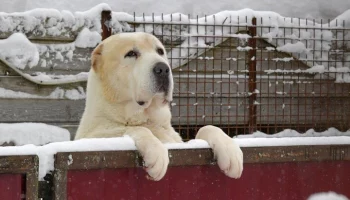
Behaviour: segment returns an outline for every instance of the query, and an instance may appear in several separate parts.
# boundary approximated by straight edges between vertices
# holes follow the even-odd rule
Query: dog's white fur
[[[166,54],[162,55],[157,52],[157,48],[165,50],[160,41],[152,35],[145,33],[122,33],[110,37],[103,41],[92,53],[92,67],[89,74],[87,90],[86,106],[75,139],[86,138],[119,137],[125,135],[132,137],[138,150],[143,157],[147,171],[151,179],[155,180],[159,180],[165,175],[169,161],[168,155],[168,151],[162,143],[167,143],[182,142],[181,136],[171,127],[171,115],[169,103],[172,99],[172,93],[173,87],[172,76],[170,71],[170,81],[168,94],[158,93],[153,90],[155,82],[152,73],[155,64],[161,62],[168,64]],[[240,178],[243,168],[243,154],[238,145],[219,128],[212,126],[205,126],[200,129],[196,135],[196,139],[202,139],[207,141],[213,150],[218,162],[219,167],[229,177]],[[137,57],[124,57],[130,50],[134,50],[138,52]],[[136,102],[145,102],[142,106]]]

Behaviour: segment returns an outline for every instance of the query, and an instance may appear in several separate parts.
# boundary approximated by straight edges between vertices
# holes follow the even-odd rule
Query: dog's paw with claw
[[[215,144],[213,144],[213,149],[215,157],[216,157],[219,168],[228,176],[232,178],[240,178],[243,170],[243,154],[241,150],[237,144],[231,139],[230,139],[223,141],[219,141]]]
[[[159,142],[155,142],[157,143],[149,144],[144,152],[141,152],[142,156],[143,156],[144,166],[145,169],[148,174],[147,178],[151,180],[158,181],[163,178],[167,170],[167,169],[169,162],[168,152],[167,148]]]

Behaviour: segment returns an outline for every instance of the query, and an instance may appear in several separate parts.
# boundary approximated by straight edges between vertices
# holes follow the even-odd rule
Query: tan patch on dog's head
[[[103,47],[103,43],[102,43],[100,44],[96,47],[92,53],[91,60],[91,65],[93,69],[94,69],[96,73],[100,67],[101,68],[103,64],[103,59],[101,59],[101,56]]]
[[[99,45],[95,49],[92,53],[92,57],[91,59],[93,71],[97,74],[101,81],[105,98],[110,102],[117,102],[130,100],[141,101],[150,101],[154,95],[152,92],[154,85],[152,78],[152,70],[155,64],[161,62],[168,64],[164,46],[161,43],[157,38],[152,35],[145,33],[123,33],[114,35],[106,39]]]

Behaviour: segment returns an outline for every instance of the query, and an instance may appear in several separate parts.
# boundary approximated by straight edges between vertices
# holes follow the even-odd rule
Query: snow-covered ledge
[[[313,160],[317,159],[321,156],[325,156],[325,159],[341,158],[350,160],[350,154],[343,155],[341,151],[331,152],[330,146],[342,148],[350,148],[350,137],[346,136],[332,136],[328,137],[312,137],[276,138],[235,138],[235,141],[243,148],[245,163],[259,162],[262,161],[267,162],[280,161],[275,159],[280,158],[288,159],[282,161]],[[135,159],[139,157],[133,140],[126,136],[119,138],[85,139],[74,141],[56,142],[40,146],[29,144],[21,146],[7,147],[0,147],[0,156],[11,155],[38,155],[39,159],[39,179],[42,180],[46,174],[55,169],[55,155],[61,152],[67,152],[56,157],[63,159],[66,164],[65,168],[74,167],[77,162],[74,162],[76,156],[83,154],[87,156],[91,155],[96,157],[96,152],[115,152],[115,154],[129,154],[122,157],[128,160],[122,162],[130,165],[137,166]],[[195,165],[199,163],[205,164],[209,164],[213,162],[212,154],[207,143],[201,140],[192,140],[192,141],[180,144],[164,144],[169,150],[170,160],[186,160],[187,165]],[[99,153],[98,155],[107,159],[108,155],[114,155],[109,153]],[[306,157],[305,153],[316,156]],[[93,162],[86,162],[89,163],[93,165]]]

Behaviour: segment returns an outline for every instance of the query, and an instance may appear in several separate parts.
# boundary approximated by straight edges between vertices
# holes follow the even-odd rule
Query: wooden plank
[[[37,99],[0,99],[0,104],[1,122],[5,123],[20,122],[33,122],[56,123],[78,123],[81,117],[85,104],[85,100],[59,100]]]
[[[38,156],[34,155],[27,155],[25,156],[0,156],[0,174],[20,174],[25,175],[25,195],[27,200],[37,200],[38,192],[38,177],[39,161]]]
[[[270,98],[258,97],[258,116],[258,123],[264,124],[277,123],[275,124],[292,123],[306,123],[311,122],[321,124],[323,123],[328,124],[334,124],[344,123],[345,126],[349,121],[349,117],[345,114],[350,112],[349,103],[346,97],[342,98],[337,97],[335,98],[316,97],[312,98],[298,97],[289,98],[284,96],[277,98]],[[189,97],[175,98],[171,107],[172,113],[172,123],[177,125],[182,124],[245,124],[247,119],[247,107],[248,105],[246,97],[230,98],[219,98],[213,97],[211,98],[191,97],[189,93]],[[20,122],[68,123],[78,124],[84,108],[85,100],[59,100],[37,99],[0,99],[0,112],[2,116],[1,122],[5,123]]]
[[[229,198],[226,199],[276,199],[295,200],[308,199],[313,194],[325,191],[331,191],[348,196],[350,195],[350,190],[348,190],[350,171],[346,169],[350,167],[350,161],[342,161],[320,162],[315,161],[314,162],[270,163],[246,164],[241,178],[237,180],[233,179],[227,180],[228,185],[225,186],[231,189],[227,190]]]
[[[189,62],[178,68],[174,69],[176,71],[180,70],[185,71],[185,70],[194,71],[192,70],[201,71],[206,71],[209,73],[214,70],[221,70],[225,72],[229,70],[232,70],[236,72],[240,70],[249,70],[246,66],[249,60],[246,56],[246,52],[242,52],[235,50],[219,49],[209,51],[204,54],[200,55],[199,58],[194,59]],[[266,52],[268,51],[260,52],[258,51],[255,58],[257,63],[257,71],[262,72],[266,70],[278,70],[276,69],[285,70],[295,70],[300,69],[304,70],[310,68],[302,62],[296,60],[288,61],[290,62],[278,61],[278,62],[271,59],[280,58],[286,58],[281,55],[277,53],[273,52]],[[300,73],[299,76],[310,76],[310,73]]]
[[[31,74],[35,72],[44,72],[50,74],[57,74],[55,75],[64,74],[77,74],[81,72],[89,72],[91,65],[91,53],[94,48],[81,48],[75,47],[74,51],[69,49],[71,47],[56,49],[57,50],[52,50],[51,44],[41,44],[41,48],[46,50],[41,51],[39,57],[40,57],[38,65],[31,68],[27,67],[21,71],[25,73]],[[73,55],[71,59],[68,53],[72,51]]]
[[[272,75],[269,79],[258,79],[257,82],[258,89],[260,92],[258,96],[263,97],[270,97],[274,98],[287,97],[309,97],[311,98],[321,96],[327,97],[346,96],[350,92],[350,88],[345,84],[337,84],[332,80],[308,79],[294,79],[286,77],[282,80],[277,77]],[[203,76],[198,75],[198,77],[179,74],[174,74],[174,96],[206,96],[210,97],[215,93],[214,97],[239,97],[240,93],[242,96],[247,95],[248,87],[246,83],[247,79],[243,78],[239,78],[236,74],[229,76],[231,78],[224,74],[220,76],[219,74]],[[46,86],[33,83],[19,76],[0,76],[0,88],[4,88],[9,90],[18,91],[41,96],[47,96],[53,92],[58,87],[64,89],[75,89],[80,86],[84,88],[86,87],[86,82],[82,82],[69,84],[63,84],[58,86],[54,85]]]
[[[62,89],[67,90],[77,89],[79,86],[85,88],[86,88],[86,82],[82,82],[66,84],[58,85],[39,85],[32,82],[20,76],[11,76],[1,77],[0,75],[0,88],[5,88],[3,89],[11,90],[17,92],[22,92],[34,95],[43,96],[41,97],[49,96],[52,92],[58,88]]]
[[[0,156],[0,173],[25,173],[28,171],[32,170],[32,169],[36,163],[36,156]]]
[[[336,127],[349,128],[350,120],[349,115],[344,113],[350,113],[349,100],[346,98],[287,98],[258,98],[257,101],[261,104],[257,105],[258,116],[257,123],[262,124],[299,124],[297,123],[319,125],[323,124],[329,127],[333,127],[333,125],[337,125]]]
[[[82,185],[86,188],[90,188],[97,193],[105,187],[106,182],[112,185],[108,179],[116,175],[110,169],[120,169],[124,170],[121,176],[117,176],[120,178],[124,177],[131,181],[129,184],[133,185],[137,184],[135,181],[142,185],[135,192],[148,196],[144,186],[146,185],[152,188],[168,188],[168,184],[173,183],[172,178],[177,170],[181,174],[188,172],[192,172],[191,167],[196,167],[195,171],[198,171],[202,173],[192,176],[184,176],[190,179],[193,177],[201,183],[212,182],[212,178],[207,178],[214,171],[202,171],[201,168],[211,168],[215,169],[215,177],[221,177],[215,182],[217,187],[215,191],[223,192],[223,188],[228,188],[217,186],[226,184],[227,182],[222,180],[228,179],[224,174],[219,171],[215,162],[213,159],[213,152],[209,149],[177,149],[175,150],[169,150],[170,160],[168,174],[160,182],[147,182],[145,178],[145,173],[141,168],[141,161],[136,151],[91,152],[64,152],[56,154],[55,165],[55,172],[54,183],[59,190],[54,190],[55,199],[65,199],[68,194],[80,196],[86,194],[77,192]],[[242,148],[245,165],[257,164],[274,163],[279,164],[283,161],[285,166],[289,163],[295,164],[315,162],[326,161],[350,161],[350,145],[322,145],[320,146],[293,146],[271,147],[250,147]],[[98,188],[92,187],[91,183],[95,180],[102,181]],[[206,192],[208,188],[195,184],[194,187],[202,187],[198,191]],[[162,200],[170,195],[168,193],[165,198],[164,193],[159,193]],[[108,176],[105,176],[105,172],[110,172]],[[194,179],[189,183],[197,183]],[[248,173],[244,170],[243,177]],[[130,170],[125,172],[127,166]],[[137,173],[133,168],[137,167]],[[67,162],[72,159],[74,162]],[[175,171],[170,171],[175,167]],[[227,195],[226,191],[223,195]],[[168,189],[163,190],[168,192]]]
[[[85,100],[61,100],[39,99],[0,99],[0,112],[2,115],[1,122],[5,123],[22,122],[32,122],[55,123],[79,123],[85,104]],[[214,121],[219,121],[221,116],[225,116],[221,121],[227,120],[227,117],[234,114],[229,114],[236,112],[235,109],[238,109],[238,113],[243,116],[245,110],[244,106],[241,102],[246,100],[242,98],[236,99],[238,103],[229,107],[228,100],[227,98],[223,99],[215,98],[176,98],[174,101],[175,106],[172,107],[173,119],[173,123],[181,122],[182,123],[189,123],[212,122],[212,117],[215,117]],[[186,117],[190,115],[190,119]],[[221,106],[222,103],[225,106]]]
[[[244,155],[244,163],[259,163],[292,162],[321,161],[333,161],[337,160],[350,161],[350,145],[307,145],[303,146],[283,146],[261,147],[241,147]],[[142,158],[137,151],[129,150],[127,151],[108,151],[86,152],[65,152],[57,153],[55,159],[55,168],[62,170],[78,170],[101,169],[114,169],[119,168],[142,167]],[[169,166],[211,165],[215,165],[214,156],[211,149],[171,149],[169,152],[170,161]],[[67,162],[72,160],[74,162]]]
[[[23,194],[22,195],[22,191],[25,189],[22,186],[22,181],[23,175],[19,174],[0,174],[0,199],[19,200],[20,200]]]
[[[23,32],[21,33],[25,34],[30,41],[48,42],[57,41],[63,43],[65,43],[74,42],[77,35],[78,35],[82,28],[80,28],[73,32],[68,33],[68,35],[63,34],[58,36],[40,35],[35,35],[35,29],[34,31],[29,33]],[[6,39],[14,33],[15,32],[0,32],[0,39]],[[21,32],[20,30],[19,32]]]
[[[334,161],[330,162],[318,162],[268,163],[246,164],[241,179],[233,179],[226,176],[215,166],[207,165],[201,166],[169,167],[165,176],[162,180],[155,182],[146,179],[143,169],[136,168],[116,169],[69,171],[68,175],[69,179],[65,196],[74,199],[109,199],[113,200],[122,199],[173,200],[192,199],[196,200],[201,199],[210,199],[214,200],[229,199],[282,199],[295,200],[306,199],[312,194],[322,191],[331,191],[348,196],[350,195],[350,190],[348,189],[350,172],[349,170],[350,162],[346,161]]]
[[[18,73],[14,71],[14,70],[9,67],[4,63],[0,60],[0,76],[18,76]]]

